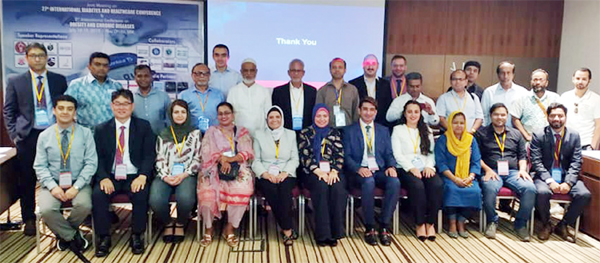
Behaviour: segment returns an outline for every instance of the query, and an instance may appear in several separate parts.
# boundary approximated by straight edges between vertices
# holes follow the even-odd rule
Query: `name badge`
[[[334,105],[333,107],[334,115],[336,115],[341,112],[341,108],[340,105]]]
[[[171,170],[171,176],[175,176],[183,173],[185,169],[185,165],[182,163],[174,163]]]
[[[46,109],[36,109],[35,112],[35,122],[36,126],[47,126],[50,124],[49,121],[48,115]]]
[[[126,180],[127,178],[127,168],[126,164],[117,164],[115,168],[115,179],[118,180]]]
[[[227,151],[223,153],[223,156],[229,157],[231,158],[235,156],[235,154],[231,151]]]
[[[302,129],[302,125],[303,117],[298,115],[292,117],[293,130],[295,130],[297,131]]]
[[[412,163],[419,171],[423,171],[425,167],[425,165],[419,156],[415,156],[412,161]]]
[[[379,169],[378,164],[377,166],[376,158],[373,156],[369,157],[368,158],[368,166],[369,170],[374,171],[378,171]]]
[[[280,170],[279,166],[275,165],[276,164],[271,164],[268,169],[268,173],[275,176],[279,175],[280,171]]]
[[[551,171],[552,180],[553,178],[558,184],[562,183],[562,172],[560,168],[553,168]]]
[[[325,161],[320,161],[319,164],[319,169],[323,171],[324,172],[329,173],[331,171],[330,164],[329,162]]]
[[[346,126],[346,117],[344,112],[340,112],[336,114],[335,115],[335,119],[336,127],[339,127]]]
[[[209,119],[204,117],[205,116],[199,116],[198,119],[198,127],[201,131],[205,132],[209,127],[210,121]]]
[[[505,160],[499,160],[497,163],[498,176],[499,175],[505,176],[509,175],[509,162]]]
[[[70,188],[72,185],[72,176],[71,172],[66,171],[64,172],[60,172],[59,177],[59,184],[61,188],[66,189]]]

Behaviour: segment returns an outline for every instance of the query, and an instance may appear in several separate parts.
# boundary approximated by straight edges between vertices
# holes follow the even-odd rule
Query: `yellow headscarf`
[[[455,111],[450,114],[448,124],[448,128],[445,134],[447,138],[447,146],[448,150],[451,154],[457,158],[456,163],[455,171],[454,175],[459,178],[464,179],[469,177],[469,173],[471,152],[471,147],[473,136],[466,132],[466,127],[464,129],[460,140],[456,137],[454,132],[452,128],[452,122],[454,118],[460,111]],[[466,122],[466,116],[465,119]]]

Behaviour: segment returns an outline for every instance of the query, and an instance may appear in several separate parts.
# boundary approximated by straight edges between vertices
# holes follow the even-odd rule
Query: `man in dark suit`
[[[283,111],[283,115],[285,121],[284,126],[285,128],[294,130],[298,133],[302,129],[312,125],[312,111],[315,104],[317,91],[314,87],[302,82],[302,79],[305,73],[304,68],[304,62],[299,59],[295,59],[290,62],[288,73],[290,77],[291,81],[287,84],[282,85],[274,88],[272,95],[272,104],[280,107]]]
[[[565,127],[567,110],[563,104],[553,103],[547,107],[548,126],[534,134],[531,145],[531,162],[534,175],[534,181],[537,191],[537,198],[536,209],[544,226],[538,234],[539,240],[547,240],[552,232],[553,227],[550,223],[550,199],[553,194],[569,194],[572,198],[571,204],[562,219],[554,229],[554,232],[567,241],[575,242],[574,238],[567,230],[567,225],[572,225],[581,214],[585,206],[590,202],[591,194],[579,177],[582,163],[580,140],[579,134],[575,130]]]
[[[375,98],[378,104],[378,112],[375,120],[376,122],[384,125],[389,128],[393,128],[393,123],[386,121],[386,114],[393,100],[389,81],[383,78],[380,78],[376,76],[379,65],[376,55],[370,54],[363,59],[363,66],[364,74],[348,82],[357,88],[361,100],[368,96]]]
[[[377,245],[377,232],[375,228],[374,203],[374,191],[376,186],[383,189],[385,193],[381,214],[379,239],[382,245],[389,246],[391,242],[390,224],[395,207],[398,201],[400,190],[400,183],[395,169],[396,161],[393,155],[389,130],[384,126],[374,122],[377,111],[377,101],[369,96],[359,102],[359,122],[347,127],[344,134],[343,143],[345,154],[345,167],[351,180],[353,187],[359,187],[362,191],[361,201],[366,225],[365,240],[369,245]]]
[[[145,251],[141,236],[145,230],[147,218],[149,182],[153,173],[155,157],[155,136],[152,132],[150,124],[146,121],[132,116],[134,106],[133,95],[131,91],[123,89],[113,92],[111,107],[115,117],[97,126],[94,134],[98,156],[98,169],[94,178],[94,183],[92,195],[93,209],[92,209],[96,233],[99,238],[96,253],[96,257],[103,257],[108,254],[111,245],[109,208],[112,197],[119,193],[126,193],[133,205],[132,218],[132,234],[130,245],[134,254],[141,254]]]
[[[40,133],[55,122],[52,113],[52,101],[66,91],[67,87],[66,77],[46,70],[47,50],[43,45],[35,42],[26,46],[26,58],[30,67],[27,72],[10,79],[6,88],[6,95],[3,114],[9,136],[17,148],[17,160],[20,171],[18,180],[22,218],[25,223],[24,234],[30,236],[35,235],[35,196],[36,176],[32,167],[36,153],[36,143]]]

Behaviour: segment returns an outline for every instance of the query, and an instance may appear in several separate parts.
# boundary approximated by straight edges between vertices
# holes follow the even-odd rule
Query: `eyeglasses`
[[[205,72],[200,71],[198,72],[193,72],[193,75],[199,77],[206,76],[210,76],[210,72],[209,71],[205,71]]]
[[[300,73],[304,72],[304,70],[294,69],[290,69],[289,72],[292,73]]]
[[[116,107],[127,107],[131,105],[133,103],[128,102],[126,103],[114,103],[112,104]]]
[[[26,56],[29,57],[30,57],[34,59],[43,59],[47,57],[47,55],[45,54],[30,54]]]

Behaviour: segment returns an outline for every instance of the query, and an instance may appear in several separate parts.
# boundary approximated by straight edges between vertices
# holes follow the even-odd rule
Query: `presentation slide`
[[[209,58],[209,63],[214,68],[214,62],[211,56],[214,45],[221,43],[227,45],[230,49],[229,67],[239,71],[241,61],[248,57],[256,60],[258,69],[257,82],[271,88],[289,81],[287,72],[291,59],[298,58],[304,61],[306,74],[303,80],[319,87],[331,79],[328,63],[335,57],[343,58],[347,63],[346,81],[363,74],[362,61],[367,54],[375,54],[382,62],[384,30],[385,0],[321,1],[253,1],[209,0],[207,7],[207,38]],[[381,65],[378,74],[381,75]]]

